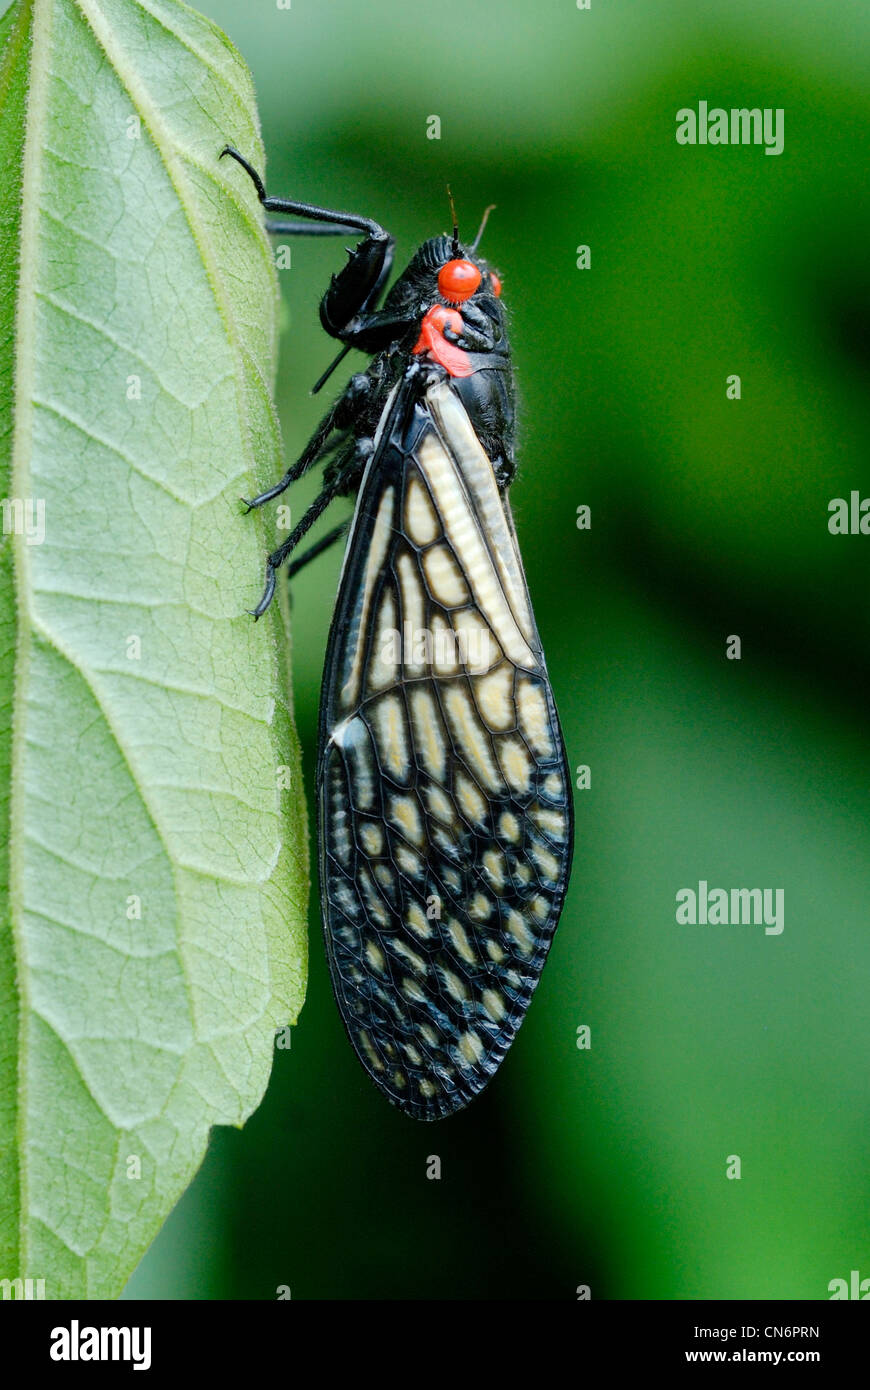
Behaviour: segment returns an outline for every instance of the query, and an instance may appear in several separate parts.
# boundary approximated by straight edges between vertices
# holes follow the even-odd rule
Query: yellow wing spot
[[[392,1073],[393,1084],[400,1089],[404,1089],[407,1084],[406,1076],[397,1068]]]
[[[453,625],[456,636],[456,644],[460,660],[463,666],[474,675],[482,675],[490,671],[492,667],[502,660],[502,652],[489,627],[473,609],[466,609],[453,614]]]
[[[553,749],[547,704],[540,685],[523,678],[519,683],[517,699],[520,727],[532,749],[541,757],[551,757]]]
[[[502,962],[505,958],[505,952],[501,946],[493,940],[489,940],[486,945],[487,952],[493,962],[497,964]]]
[[[468,990],[464,983],[459,976],[444,966],[440,966],[440,971],[449,994],[458,1002],[465,1002],[468,998]]]
[[[510,812],[504,812],[499,819],[499,832],[506,839],[513,843],[518,843],[520,836],[520,829],[518,819]]]
[[[441,532],[438,518],[427,491],[418,479],[412,478],[407,488],[405,504],[406,527],[409,535],[416,544],[421,546],[429,544]]]
[[[362,825],[359,832],[361,841],[366,854],[372,857],[379,855],[383,849],[383,833],[379,824],[370,822]]]
[[[519,739],[511,737],[501,740],[499,747],[500,759],[505,776],[512,789],[516,792],[525,792],[530,788],[532,764],[527,750]]]
[[[440,544],[427,551],[423,557],[423,566],[426,578],[433,597],[446,608],[455,607],[468,601],[470,595],[460,570],[447,546]]]
[[[397,627],[397,615],[395,599],[392,588],[387,588],[382,599],[376,622],[374,643],[368,671],[368,689],[375,692],[397,682],[401,660],[401,642]]]
[[[504,857],[500,850],[490,848],[482,856],[483,868],[494,889],[499,892],[505,887],[505,871],[506,867]]]
[[[543,923],[547,920],[550,910],[550,906],[548,900],[540,894],[533,899],[531,906],[531,911],[536,920]]]
[[[507,663],[503,663],[488,674],[479,678],[475,684],[475,692],[478,706],[483,717],[490,728],[496,731],[505,731],[515,725],[515,712],[512,695],[513,681],[513,670]]]
[[[537,807],[532,814],[532,819],[539,829],[557,839],[563,839],[565,834],[566,826],[564,814],[558,811]]]
[[[431,839],[434,844],[443,851],[446,856],[450,856],[455,852],[456,844],[455,829],[448,830],[438,824],[434,824],[431,829]]]
[[[527,955],[532,953],[535,945],[535,939],[523,917],[516,910],[512,909],[508,912],[506,925],[509,932],[517,943],[522,954]]]
[[[403,1050],[407,1057],[412,1064],[417,1066],[422,1065],[422,1056],[416,1047],[412,1044],[403,1044]]]
[[[484,1055],[484,1046],[478,1034],[474,1030],[470,1030],[461,1035],[459,1040],[458,1049],[462,1059],[461,1066],[472,1066],[478,1064]]]
[[[454,780],[454,792],[459,808],[468,821],[481,825],[485,823],[487,803],[474,783],[462,773],[457,773]]]
[[[499,1023],[503,1018],[505,1014],[505,1007],[502,995],[498,992],[491,989],[483,990],[482,999],[483,1007],[487,1013],[494,1022]]]
[[[376,1052],[370,1036],[366,1030],[360,1030],[359,1037],[362,1047],[372,1066],[377,1071],[384,1071],[384,1066],[383,1062]]]
[[[385,958],[383,952],[375,941],[369,940],[366,944],[365,953],[369,964],[376,972],[383,972],[385,965]]]
[[[513,867],[512,872],[513,878],[522,885],[527,885],[531,879],[531,871],[528,865],[517,861]]]
[[[407,738],[407,730],[403,705],[397,694],[384,695],[373,707],[373,718],[375,737],[382,765],[396,779],[405,779],[409,768],[409,754]]]
[[[487,731],[476,716],[467,690],[463,686],[453,685],[446,691],[445,704],[450,725],[465,760],[478,782],[493,792],[502,790],[502,783],[495,767]]]
[[[430,1047],[436,1047],[438,1043],[438,1037],[434,1029],[428,1024],[422,1024],[419,1029],[420,1034],[424,1040],[428,1043]]]
[[[459,672],[460,664],[456,644],[455,634],[452,628],[440,614],[434,614],[431,621],[433,656],[433,670],[438,676],[453,675]]]
[[[544,793],[549,797],[553,799],[561,798],[564,791],[563,783],[561,777],[555,773],[549,773],[544,781],[543,786]]]
[[[457,871],[451,868],[447,868],[442,871],[443,879],[448,886],[458,893],[462,886],[462,881],[460,876]]]
[[[470,901],[468,909],[469,915],[473,920],[481,922],[485,921],[492,915],[494,903],[482,893],[476,892]]]
[[[343,864],[347,865],[350,859],[351,847],[351,840],[348,822],[348,814],[345,806],[337,807],[331,816],[332,828],[332,841],[338,857]]]
[[[477,957],[471,946],[464,928],[454,918],[448,921],[448,929],[451,939],[458,954],[469,964],[476,964]]]
[[[437,1088],[435,1084],[428,1080],[424,1079],[419,1082],[419,1089],[422,1095],[428,1099],[433,1097],[436,1093]]]
[[[427,969],[426,962],[421,956],[401,940],[395,940],[393,944],[393,948],[419,975],[424,975]]]
[[[335,888],[333,895],[336,902],[347,917],[354,918],[358,913],[358,895],[352,890],[347,882],[343,880]]]
[[[388,486],[382,497],[372,533],[362,585],[362,595],[356,632],[357,636],[348,675],[341,692],[341,699],[345,708],[350,708],[356,705],[365,645],[359,638],[368,631],[368,620],[374,588],[382,569],[393,527],[394,489]]]
[[[404,662],[406,670],[413,672],[423,671],[425,624],[424,591],[417,566],[408,554],[404,552],[399,558],[397,567],[403,619],[403,632],[410,632],[410,642],[405,638]]]
[[[420,987],[413,979],[405,978],[402,982],[402,990],[405,996],[413,1002],[420,1003],[424,1003],[427,998]]]
[[[395,858],[398,865],[409,877],[420,877],[423,872],[424,865],[419,855],[406,845],[397,845],[395,852]]]
[[[362,888],[367,910],[379,925],[384,926],[388,924],[389,918],[386,908],[379,895],[371,878],[365,869],[359,869],[359,883]]]
[[[455,821],[455,811],[452,803],[449,798],[440,787],[431,786],[427,788],[426,795],[431,813],[438,819],[448,826],[452,826]]]
[[[423,845],[423,833],[422,824],[417,803],[413,797],[393,797],[390,803],[389,812],[389,817],[392,823],[398,827],[409,840],[418,845]]]
[[[418,685],[411,690],[409,698],[414,739],[418,758],[429,777],[441,781],[445,778],[447,750],[442,722],[432,693],[427,687]],[[450,809],[450,820],[453,813]]]
[[[395,878],[392,868],[387,864],[382,863],[375,866],[375,874],[378,880],[385,888],[390,889],[394,886]]]
[[[410,929],[417,935],[425,939],[433,936],[433,929],[432,924],[417,902],[411,902],[406,911],[406,922]]]
[[[532,848],[532,855],[545,879],[549,882],[554,884],[558,881],[560,868],[559,861],[550,851],[535,844]]]

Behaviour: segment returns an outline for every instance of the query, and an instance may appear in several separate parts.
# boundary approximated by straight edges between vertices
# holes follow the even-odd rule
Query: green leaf
[[[174,0],[19,0],[0,22],[0,498],[5,498],[0,585],[0,1278],[44,1279],[46,1298],[115,1296],[199,1165],[213,1123],[242,1124],[268,1084],[275,1028],[296,1018],[304,996],[307,857],[298,756],[289,705],[285,610],[256,624],[244,613],[259,596],[268,539],[259,514],[244,517],[238,499],[282,471],[280,441],[271,398],[276,351],[277,280],[253,188],[237,164],[217,159],[225,140],[242,148],[261,169],[264,161],[250,77],[229,41],[207,21]]]

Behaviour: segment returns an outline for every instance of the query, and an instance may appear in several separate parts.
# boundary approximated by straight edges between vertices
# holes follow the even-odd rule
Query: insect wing
[[[318,774],[321,890],[325,936],[335,994],[347,1031],[364,1067],[392,1102],[416,1118],[437,1119],[464,1106],[492,1077],[519,1027],[543,967],[567,887],[572,845],[570,783],[559,724],[525,584],[512,522],[487,458],[461,401],[445,380],[416,390],[408,379],[397,388],[359,494],[331,631],[324,680]]]

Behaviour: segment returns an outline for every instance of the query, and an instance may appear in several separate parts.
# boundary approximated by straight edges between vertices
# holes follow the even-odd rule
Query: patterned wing
[[[415,398],[402,386],[360,491],[330,638],[321,712],[321,749],[318,773],[323,921],[334,989],[345,1025],[362,1064],[390,1100],[415,1118],[436,1119],[462,1107],[488,1083],[517,1032],[541,972],[566,893],[572,846],[570,784],[561,734],[509,513],[496,485],[492,468],[458,396],[444,380]]]

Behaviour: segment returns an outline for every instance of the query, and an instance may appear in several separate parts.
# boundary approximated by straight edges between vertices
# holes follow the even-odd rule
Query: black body
[[[262,614],[274,593],[275,573],[334,496],[357,496],[328,646],[321,702],[318,762],[319,858],[324,932],[335,994],[347,1031],[364,1068],[392,1102],[417,1119],[437,1119],[462,1107],[487,1084],[514,1038],[542,970],[567,888],[573,838],[570,778],[557,716],[526,588],[505,491],[515,471],[513,388],[507,331],[497,277],[455,234],[426,241],[378,307],[392,259],[392,239],[371,220],[266,196],[258,176],[235,150],[227,150],[250,172],[265,208],[314,218],[322,231],[358,230],[367,234],[323,297],[320,322],[341,344],[373,354],[368,370],[354,375],[299,459],[278,484],[247,505],[261,505],[325,457],[323,490],[283,545],[269,557],[266,589],[254,615]],[[440,273],[458,262],[480,273],[478,286],[459,301],[442,295]],[[333,531],[290,568],[292,574],[346,530]],[[273,230],[304,232],[307,225],[268,224]]]

